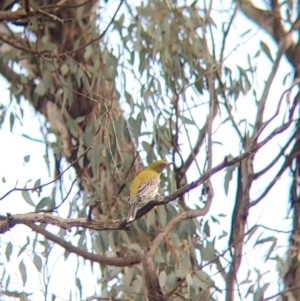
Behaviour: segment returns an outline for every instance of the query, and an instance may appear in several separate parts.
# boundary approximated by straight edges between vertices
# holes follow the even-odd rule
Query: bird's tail
[[[139,202],[128,202],[129,209],[128,212],[126,219],[127,223],[130,222],[134,221],[139,207]]]

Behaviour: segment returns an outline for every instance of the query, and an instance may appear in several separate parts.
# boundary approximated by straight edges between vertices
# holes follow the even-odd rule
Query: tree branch
[[[98,221],[91,221],[85,218],[71,219],[65,219],[49,214],[28,213],[26,214],[9,215],[6,217],[0,217],[0,233],[4,233],[10,229],[16,224],[32,224],[37,222],[53,224],[65,229],[69,229],[73,227],[83,227],[89,229],[100,231],[107,230],[121,230],[119,229],[127,230],[126,220],[121,220],[104,222]],[[289,121],[275,130],[264,140],[259,143],[254,144],[251,148],[240,155],[230,160],[225,159],[224,161],[206,172],[195,181],[179,189],[168,196],[164,197],[162,201],[151,201],[141,208],[137,213],[136,219],[140,218],[149,212],[153,208],[156,206],[168,204],[179,197],[201,185],[213,175],[229,166],[235,165],[256,152],[277,135],[287,129],[293,121],[293,116],[298,100],[300,97],[300,91],[294,99],[289,115]],[[186,211],[185,213],[181,213],[174,217],[171,221],[175,222],[175,224],[183,219],[196,217],[204,213],[205,207],[203,209]],[[4,195],[5,198],[10,192]]]
[[[147,256],[153,257],[155,252],[157,248],[160,244],[165,238],[165,236],[172,230],[175,225],[184,220],[206,215],[208,212],[212,203],[213,195],[213,190],[211,185],[209,182],[208,191],[208,200],[203,208],[194,210],[183,211],[177,215],[172,218],[160,231],[158,235],[154,238],[149,248],[146,253],[147,253]]]
[[[273,8],[273,10],[265,10],[259,9],[255,7],[251,0],[238,0],[237,3],[240,10],[250,19],[260,27],[269,33],[277,43],[281,43],[284,40],[287,33],[283,26],[280,14],[276,8]],[[293,66],[297,69],[297,58],[299,55],[297,50],[297,46],[293,41],[287,48],[285,52],[286,56]],[[291,24],[291,30],[297,28],[298,24]]]
[[[19,224],[29,225],[37,223],[48,224],[54,225],[67,230],[70,230],[75,227],[83,227],[83,228],[97,231],[112,230],[128,230],[128,226],[124,223],[119,220],[113,221],[102,221],[88,220],[85,218],[62,218],[49,213],[44,214],[40,213],[32,212],[33,213],[18,214],[12,215],[8,214],[7,216],[0,216],[0,233],[5,233],[16,225]]]
[[[61,178],[64,173],[68,170],[77,162],[91,149],[92,149],[92,146],[90,146],[74,161],[64,170],[59,174],[52,180],[44,184],[31,188],[18,188],[16,187],[10,190],[1,197],[0,196],[0,201],[7,197],[7,196],[13,192],[18,191],[32,191],[39,190],[44,187],[49,185],[55,182],[60,178]]]
[[[182,221],[186,219],[193,218],[200,216],[204,216],[209,210],[212,203],[213,195],[213,189],[209,180],[207,184],[208,199],[203,209],[191,210],[185,210],[175,216],[161,229],[159,233],[154,239],[145,253],[142,260],[144,271],[144,278],[147,289],[148,297],[150,301],[160,301],[167,300],[170,296],[170,292],[165,299],[159,285],[153,261],[154,254],[160,243],[164,240],[166,235],[173,229],[175,225]]]
[[[266,103],[269,93],[272,84],[279,67],[280,62],[282,57],[285,52],[285,44],[281,44],[279,48],[277,56],[272,69],[269,76],[264,88],[260,101],[257,104],[257,108],[258,106],[256,117],[255,126],[254,128],[255,132],[259,132],[262,126],[264,125],[263,120],[263,116],[265,111]],[[280,100],[279,103],[279,107],[281,103],[281,101]],[[284,92],[283,95],[285,94]]]
[[[136,254],[131,256],[123,257],[108,257],[103,255],[90,253],[78,247],[76,247],[60,238],[58,236],[51,233],[39,226],[32,224],[26,225],[34,231],[42,235],[48,239],[59,245],[68,251],[68,252],[73,253],[86,259],[91,261],[100,263],[101,264],[113,266],[120,267],[130,266],[141,262],[141,254]]]

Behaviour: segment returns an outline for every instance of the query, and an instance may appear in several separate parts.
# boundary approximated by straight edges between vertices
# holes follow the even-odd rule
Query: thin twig
[[[300,290],[300,286],[297,286],[293,287],[286,289],[271,296],[263,299],[261,300],[264,301],[271,300],[279,296],[284,296],[285,294],[296,290]]]
[[[72,183],[70,188],[67,194],[61,202],[60,204],[53,208],[47,209],[48,210],[43,210],[35,211],[35,213],[48,213],[56,211],[67,199],[69,196],[75,183],[77,182],[76,178]]]
[[[270,74],[266,83],[260,100],[258,104],[258,108],[256,116],[255,126],[254,130],[257,132],[261,132],[261,128],[264,129],[265,127],[263,123],[263,115],[265,110],[265,106],[270,89],[276,74],[278,70],[281,59],[284,54],[285,50],[285,43],[281,43],[279,48],[277,56]],[[281,102],[281,100],[280,100],[279,105],[280,107]],[[258,135],[256,135],[256,138],[258,138]],[[278,109],[279,107],[277,107],[277,111]],[[268,124],[270,121],[266,123]]]
[[[0,40],[18,49],[28,53],[41,55],[44,54],[44,57],[51,58],[56,58],[71,55],[86,48],[88,46],[102,39],[114,21],[116,17],[116,16],[120,9],[124,0],[120,0],[120,2],[112,18],[107,26],[103,32],[97,37],[91,40],[85,44],[73,50],[59,54],[55,54],[47,50],[43,50],[41,51],[37,50],[33,50],[29,48],[21,46],[22,45],[17,44],[4,36],[5,35],[0,35]],[[39,12],[37,11],[30,11],[30,15],[34,15]],[[23,17],[28,17],[27,13],[24,10],[25,14],[21,16]],[[1,11],[0,13],[0,22],[1,20]],[[15,19],[19,19],[21,17],[19,17]],[[8,18],[4,20],[11,19],[9,18]]]
[[[133,160],[132,161],[132,162],[125,175],[124,180],[126,180],[131,170],[135,163],[135,162],[139,155],[139,152],[137,152]],[[127,183],[123,183],[120,188],[117,194],[118,197],[124,188],[125,188],[126,184]]]
[[[295,147],[293,148],[294,152],[292,151],[277,174],[269,184],[267,188],[264,191],[255,201],[251,202],[250,207],[252,207],[259,203],[267,194],[274,185],[277,182],[281,175],[293,159],[293,158],[299,154],[299,150],[295,149]],[[293,115],[300,98],[300,92],[298,92],[294,99],[289,115],[288,122],[284,124],[278,128],[273,131],[264,141],[268,142],[270,140],[276,135],[277,135],[287,129],[293,121]]]
[[[73,9],[78,8],[84,6],[89,3],[91,2],[95,2],[99,0],[88,0],[84,2],[76,5],[73,5],[65,4],[69,1],[64,1],[64,3],[59,3],[55,5],[49,5],[41,6],[40,9],[51,9],[53,8],[57,10],[59,8],[69,8]]]
[[[96,38],[95,38],[83,45],[74,50],[66,52],[62,54],[58,54],[58,56],[61,56],[70,55],[82,50],[88,46],[102,39],[107,32],[110,27],[114,21],[116,17],[116,16],[120,9],[124,1],[125,0],[120,0],[120,2],[111,20],[103,32]]]
[[[283,92],[278,103],[276,111],[272,117],[267,121],[262,124],[256,134],[254,138],[254,141],[257,141],[260,135],[263,131],[270,123],[271,122],[278,116],[280,110],[281,104],[286,93],[290,93],[291,89],[296,86],[300,83],[300,79],[298,77],[291,86]]]
[[[253,175],[253,180],[255,180],[257,179],[264,174],[275,165],[276,162],[283,157],[286,150],[295,139],[295,135],[293,135],[287,142],[274,159],[264,168],[258,172]]]
[[[16,187],[10,190],[1,197],[0,196],[0,201],[7,197],[7,196],[13,192],[18,191],[33,191],[38,190],[55,182],[59,179],[60,179],[63,174],[67,171],[76,163],[91,149],[92,149],[92,146],[90,146],[74,161],[64,170],[59,174],[52,180],[51,181],[41,185],[31,188],[18,188]]]

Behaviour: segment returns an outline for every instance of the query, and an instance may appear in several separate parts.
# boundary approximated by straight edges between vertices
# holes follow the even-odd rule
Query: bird
[[[128,223],[134,221],[136,216],[137,211],[141,203],[149,202],[155,198],[158,192],[161,172],[167,167],[174,162],[168,162],[164,160],[159,160],[151,163],[151,164],[135,177],[130,186],[130,194],[128,200],[128,204],[129,208],[126,220]]]

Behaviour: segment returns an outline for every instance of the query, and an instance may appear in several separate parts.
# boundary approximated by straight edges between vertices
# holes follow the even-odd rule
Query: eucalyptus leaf
[[[28,191],[27,190],[23,190],[25,191],[22,191],[22,195],[24,199],[27,203],[28,204],[32,206],[35,206],[32,200]]]
[[[22,260],[19,265],[19,271],[20,271],[23,283],[24,287],[25,286],[27,279],[27,273],[25,264],[24,264]]]

